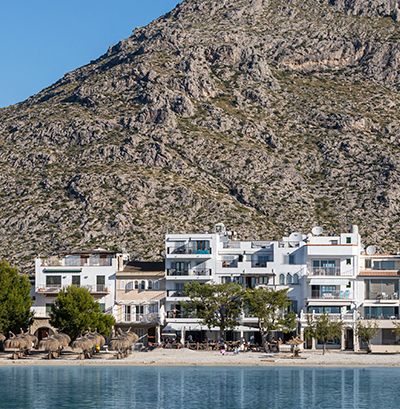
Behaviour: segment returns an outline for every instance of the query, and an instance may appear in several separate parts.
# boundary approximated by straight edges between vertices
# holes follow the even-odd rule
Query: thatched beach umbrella
[[[51,336],[59,342],[61,347],[63,348],[67,348],[69,345],[71,341],[71,338],[66,334],[62,333],[58,333]]]
[[[35,335],[31,334],[24,334],[23,337],[28,340],[29,344],[29,349],[36,348],[38,344],[38,339]]]
[[[118,336],[118,337],[111,339],[110,345],[110,349],[118,352],[118,355],[123,354],[125,357],[127,354],[127,352],[131,346],[131,342],[127,337],[123,336]]]
[[[39,344],[38,348],[47,352],[57,352],[60,350],[61,346],[60,342],[55,338],[55,337],[51,336],[50,337],[44,338],[39,342]]]
[[[85,335],[84,337],[80,337],[75,340],[72,344],[72,348],[75,350],[81,351],[79,355],[79,359],[90,358],[94,347],[95,346],[93,340],[88,339]]]
[[[96,332],[95,332],[88,334],[87,337],[94,340],[96,346],[103,347],[105,344],[105,338],[100,334]]]
[[[135,333],[129,331],[131,330],[127,331],[124,335],[128,338],[131,343],[131,345],[135,343],[139,340],[139,336]]]
[[[6,349],[20,350],[25,350],[29,349],[30,345],[30,343],[28,339],[22,336],[15,336],[15,334],[11,333],[11,337],[4,342],[4,345]]]

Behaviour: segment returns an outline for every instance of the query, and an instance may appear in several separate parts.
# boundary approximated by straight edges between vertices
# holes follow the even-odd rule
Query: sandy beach
[[[222,355],[215,351],[194,351],[187,349],[176,350],[159,349],[149,352],[134,352],[126,359],[117,360],[112,353],[102,353],[98,357],[87,360],[78,360],[76,355],[67,355],[61,359],[51,360],[44,359],[44,354],[30,356],[24,359],[12,360],[10,354],[0,354],[0,367],[8,366],[53,365],[74,365],[78,366],[103,365],[159,366],[255,366],[259,367],[266,366],[307,366],[316,367],[320,366],[331,367],[368,367],[372,366],[381,367],[400,367],[400,355],[381,355],[347,352],[330,351],[323,355],[321,351],[315,352],[302,352],[300,358],[292,358],[290,354],[283,353],[277,354],[271,354],[251,352],[236,354]]]

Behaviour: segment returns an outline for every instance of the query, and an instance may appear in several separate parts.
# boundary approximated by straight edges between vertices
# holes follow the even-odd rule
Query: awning
[[[198,323],[170,323],[162,330],[167,332],[170,331],[180,332],[184,329],[186,331],[217,331],[221,330],[217,327],[214,327],[210,330],[206,325]],[[241,326],[235,327],[234,331],[239,332],[258,332],[258,328],[244,326],[240,325]]]
[[[349,300],[327,299],[325,300],[311,301],[306,302],[308,306],[328,306],[332,307],[339,306],[344,306],[351,305],[353,301]]]

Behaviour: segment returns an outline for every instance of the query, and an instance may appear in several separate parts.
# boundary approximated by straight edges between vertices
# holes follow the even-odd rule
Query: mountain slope
[[[97,60],[64,76],[60,81],[20,104],[0,110],[0,184],[0,255],[28,266],[32,256],[76,247],[99,246],[122,246],[139,258],[156,258],[161,250],[164,232],[206,231],[216,222],[222,221],[245,237],[273,238],[293,230],[306,230],[318,223],[332,229],[346,228],[349,223],[358,223],[367,243],[376,243],[384,250],[398,250],[400,192],[399,180],[400,25],[397,21],[397,1],[316,0],[187,0],[170,13],[117,44]]]

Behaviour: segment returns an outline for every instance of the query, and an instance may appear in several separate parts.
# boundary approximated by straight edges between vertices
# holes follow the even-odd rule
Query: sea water
[[[208,408],[212,409],[225,408],[308,409],[379,409],[400,409],[400,368],[299,368],[283,367],[263,368],[241,367],[147,367],[125,366],[46,366],[44,367],[0,367],[0,408],[19,409],[129,408],[151,409],[158,408],[175,409]]]

